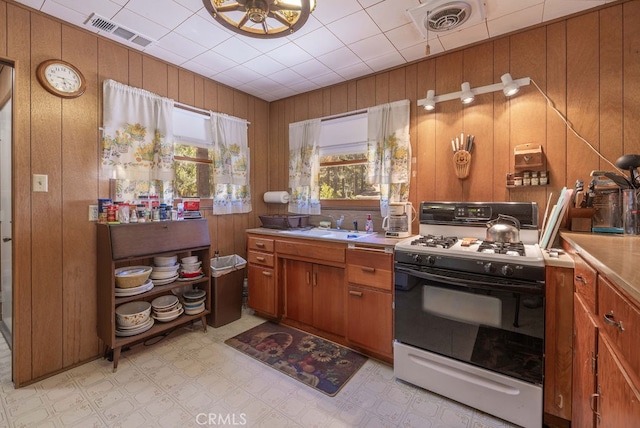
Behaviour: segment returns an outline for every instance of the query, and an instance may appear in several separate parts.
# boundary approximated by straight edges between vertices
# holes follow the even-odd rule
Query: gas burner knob
[[[415,256],[414,254],[414,259],[416,263],[421,263],[422,261],[422,256],[418,254],[416,254]]]
[[[493,264],[489,262],[489,263],[484,264],[484,271],[488,273],[495,273],[496,269],[494,265]]]
[[[501,269],[501,273],[505,276],[512,276],[514,272],[514,270],[512,266],[508,265],[504,265]]]
[[[433,266],[435,264],[436,260],[434,256],[432,255],[428,255],[426,259],[426,263],[429,265]]]

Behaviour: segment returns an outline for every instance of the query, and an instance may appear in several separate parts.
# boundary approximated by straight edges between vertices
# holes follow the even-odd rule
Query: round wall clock
[[[78,97],[83,94],[86,88],[86,81],[80,70],[68,62],[60,60],[53,59],[44,61],[39,64],[36,73],[38,79],[41,84],[46,90],[55,95],[64,98],[73,98]]]

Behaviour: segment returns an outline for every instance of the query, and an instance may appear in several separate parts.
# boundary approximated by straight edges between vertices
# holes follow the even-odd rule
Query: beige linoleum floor
[[[239,426],[272,428],[293,427],[449,427],[462,428],[509,427],[513,425],[394,379],[392,367],[370,359],[335,397],[328,397],[224,345],[224,340],[265,321],[252,315],[244,314],[240,320],[217,329],[209,327],[204,334],[200,324],[177,330],[158,343],[150,346],[138,345],[123,353],[116,373],[112,373],[112,362],[99,359],[17,390],[12,386],[10,368],[11,358],[9,349],[0,336],[0,427],[174,427]]]

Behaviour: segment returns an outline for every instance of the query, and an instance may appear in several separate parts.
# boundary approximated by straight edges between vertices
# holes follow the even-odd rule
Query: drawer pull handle
[[[311,283],[310,279],[310,275],[311,275],[309,271],[307,271],[306,274],[306,284],[309,285]]]
[[[261,242],[257,242],[255,243],[256,247],[264,248],[265,246],[265,244]]]
[[[575,277],[575,281],[577,282],[581,282],[581,283],[585,284],[588,282],[580,275],[576,275]]]
[[[592,411],[596,416],[600,417],[600,413],[597,410],[597,404],[599,397],[600,394],[598,393],[592,393],[590,397],[590,407]]]
[[[604,319],[604,320],[607,324],[612,325],[616,327],[621,331],[625,331],[623,326],[622,321],[616,321],[614,317],[613,311],[610,311],[610,313],[603,315]]]
[[[371,273],[375,273],[375,271],[376,269],[372,267],[367,267],[363,266],[361,268],[363,272]]]
[[[265,276],[271,277],[272,276],[272,272],[264,271],[261,273]]]
[[[363,293],[358,291],[354,291],[350,290],[349,293],[350,295],[358,297],[362,297],[363,295]]]
[[[256,260],[262,262],[266,261],[265,260],[265,258],[263,257],[258,256],[257,258],[256,256]]]

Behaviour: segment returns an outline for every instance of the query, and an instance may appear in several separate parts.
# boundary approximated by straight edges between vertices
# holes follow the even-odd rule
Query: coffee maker
[[[388,215],[383,220],[382,227],[385,232],[385,236],[391,238],[403,238],[411,235],[411,227],[413,210],[411,202],[395,202],[389,204],[388,211]]]

